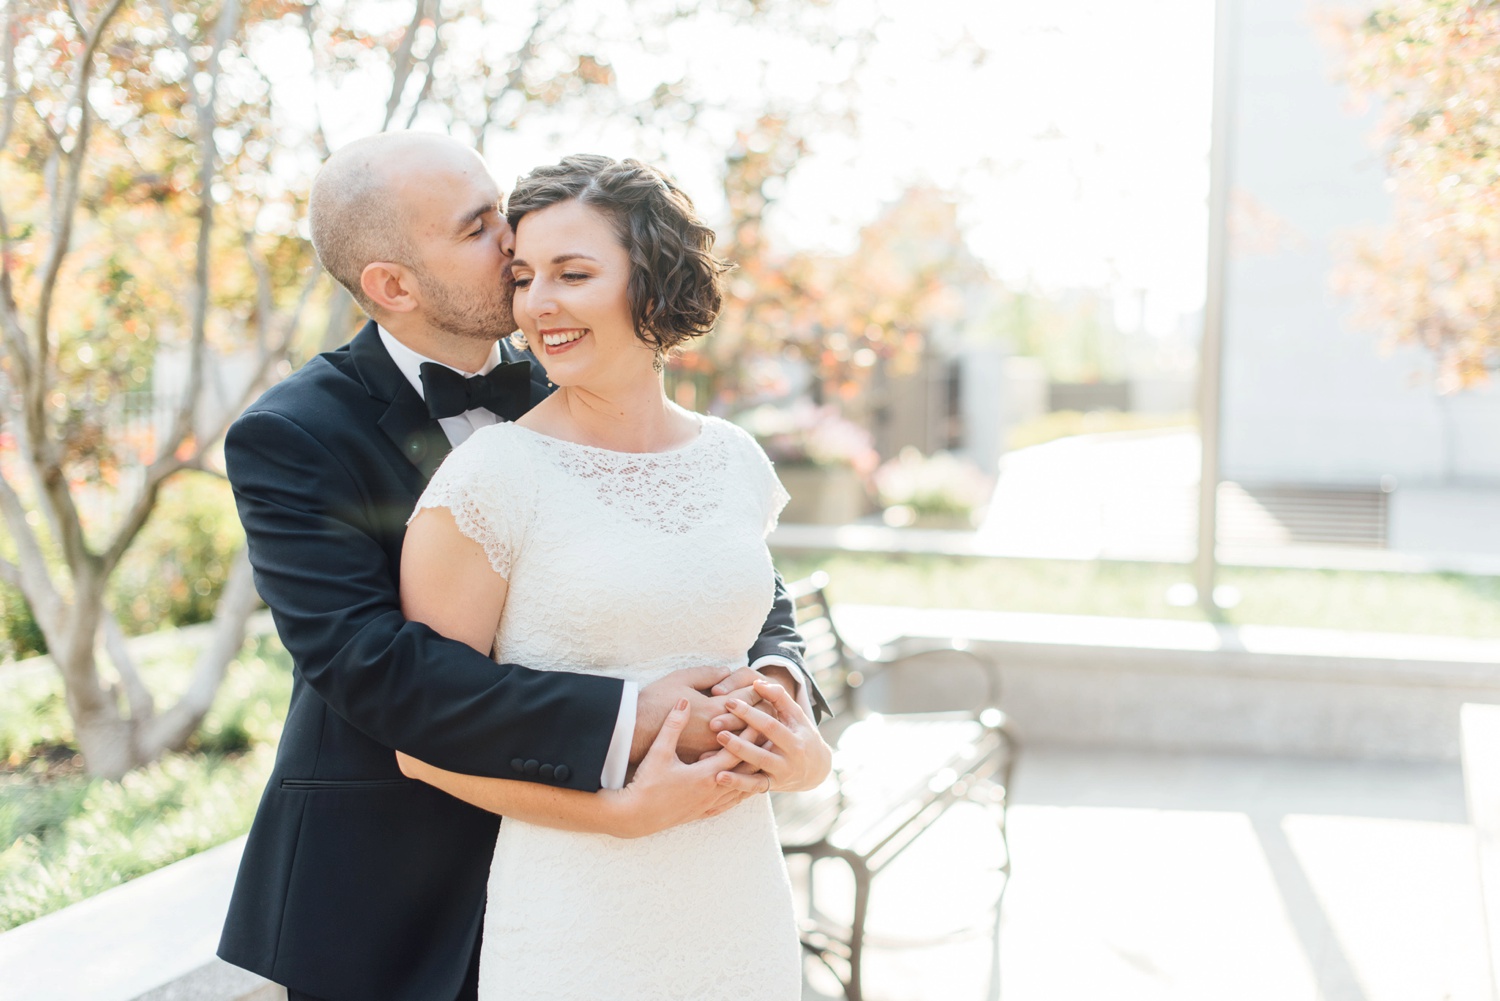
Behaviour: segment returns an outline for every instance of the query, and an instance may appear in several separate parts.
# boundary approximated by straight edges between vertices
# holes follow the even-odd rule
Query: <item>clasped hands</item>
[[[794,696],[790,670],[773,665],[760,672],[749,669],[690,668],[675,672],[640,690],[632,754],[635,770],[623,790],[601,794],[618,798],[622,814],[631,820],[620,833],[636,837],[727,811],[751,796],[771,791],[796,791],[815,788],[831,769],[832,752]]]

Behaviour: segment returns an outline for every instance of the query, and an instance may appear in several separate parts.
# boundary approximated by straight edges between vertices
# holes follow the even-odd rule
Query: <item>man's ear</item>
[[[375,306],[384,311],[395,313],[411,312],[418,307],[418,284],[415,276],[407,266],[389,262],[373,262],[365,266],[361,274],[361,287]]]

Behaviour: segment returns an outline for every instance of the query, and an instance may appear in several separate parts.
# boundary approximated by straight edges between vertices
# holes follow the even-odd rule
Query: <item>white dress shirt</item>
[[[624,786],[636,721],[639,687],[634,681],[623,681],[621,704],[601,775],[601,787],[607,789],[618,789]],[[382,327],[377,327],[380,338],[391,358],[419,395],[426,399],[419,369],[423,363],[443,364],[420,354],[404,344]],[[439,419],[439,423],[452,446],[456,447],[468,439],[477,430],[500,422],[500,417],[489,409],[479,408],[451,417]],[[811,705],[801,669],[788,658],[767,654],[750,665],[756,671],[773,664],[786,667],[794,678],[797,699],[807,716],[812,719]],[[444,365],[466,377],[487,374],[502,362],[498,341],[478,372],[467,372]]]

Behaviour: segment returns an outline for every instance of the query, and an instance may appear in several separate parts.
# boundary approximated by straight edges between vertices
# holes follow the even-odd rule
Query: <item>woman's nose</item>
[[[528,315],[534,318],[542,318],[556,311],[555,301],[549,291],[543,287],[539,287],[538,281],[534,278],[528,290],[525,307]]]

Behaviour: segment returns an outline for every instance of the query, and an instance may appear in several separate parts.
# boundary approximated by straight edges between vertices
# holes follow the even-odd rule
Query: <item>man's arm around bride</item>
[[[831,768],[831,752],[799,703],[784,686],[755,673],[706,667],[668,675],[676,685],[685,673],[695,687],[745,683],[771,714],[748,703],[741,688],[723,698],[681,696],[671,708],[624,788],[593,793],[523,781],[464,774],[443,769],[398,752],[400,771],[489,812],[548,827],[636,838],[726,811],[751,796],[766,792],[811,789],[821,782]],[[497,577],[483,548],[460,532],[450,511],[438,508],[421,511],[409,527],[403,551],[401,582],[403,612],[408,619],[488,654],[509,592],[505,579]],[[695,714],[702,719],[721,705],[744,725],[743,734],[721,728],[715,733],[718,750],[680,747],[682,734]],[[648,704],[653,686],[645,686],[641,701]]]

